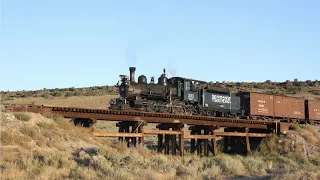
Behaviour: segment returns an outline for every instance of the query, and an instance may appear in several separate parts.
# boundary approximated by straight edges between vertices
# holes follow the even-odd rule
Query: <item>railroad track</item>
[[[69,118],[92,118],[97,120],[116,121],[144,121],[150,123],[177,123],[195,125],[212,125],[226,127],[242,127],[255,128],[260,129],[277,128],[277,122],[268,121],[260,120],[250,120],[242,119],[226,118],[194,115],[174,114],[163,113],[145,112],[138,111],[120,110],[98,109],[91,108],[69,107],[43,106],[28,105],[10,104],[5,105],[7,110],[15,112],[16,111],[22,111],[40,113],[42,114],[47,113],[58,114],[64,117]]]

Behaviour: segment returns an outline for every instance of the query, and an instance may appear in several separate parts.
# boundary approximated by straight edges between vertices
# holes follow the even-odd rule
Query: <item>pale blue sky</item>
[[[320,79],[320,1],[296,0],[271,0],[267,1],[253,0],[232,1],[200,0],[180,0],[145,1],[71,0],[1,0],[1,62],[0,66],[1,90],[29,90],[46,88],[81,87],[105,85],[115,85],[119,79],[119,74],[128,74],[128,66],[133,65],[137,67],[136,78],[141,74],[145,74],[149,81],[151,76],[158,77],[162,72],[162,68],[174,67],[177,76],[209,81],[284,81],[288,79],[311,80]]]

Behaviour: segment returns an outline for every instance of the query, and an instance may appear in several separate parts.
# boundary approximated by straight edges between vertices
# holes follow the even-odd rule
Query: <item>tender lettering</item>
[[[217,95],[212,95],[212,101],[218,103],[224,103],[231,104],[231,97],[227,96]]]

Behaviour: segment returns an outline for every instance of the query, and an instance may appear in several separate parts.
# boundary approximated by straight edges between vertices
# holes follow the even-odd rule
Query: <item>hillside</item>
[[[314,81],[298,81],[296,78],[294,81],[278,82],[272,82],[268,80],[264,82],[209,82],[209,84],[220,87],[223,87],[235,92],[236,91],[247,91],[262,92],[274,94],[288,95],[290,96],[303,97],[311,99],[320,99],[320,83],[318,80]],[[117,95],[118,91],[117,87],[113,86],[93,86],[95,87],[73,88],[75,87],[66,88],[44,89],[40,90],[28,91],[1,91],[1,99],[4,101],[11,100],[19,98],[41,97],[45,99],[50,99],[54,97],[59,97],[86,96],[94,96],[113,95]]]
[[[272,137],[263,142],[259,151],[255,152],[250,156],[232,156],[220,153],[215,157],[199,157],[188,154],[184,157],[174,156],[166,156],[152,152],[146,148],[127,148],[124,144],[116,142],[116,138],[93,138],[86,130],[79,127],[75,127],[66,119],[55,116],[44,117],[38,114],[30,113],[26,114],[1,112],[1,154],[0,161],[1,179],[126,179],[137,179],[141,180],[148,179],[228,179],[233,179],[237,177],[255,177],[255,179],[320,179],[320,140],[319,129],[315,129],[308,126],[296,126],[280,138]]]
[[[111,98],[118,97],[118,89],[114,86],[96,86],[94,87],[78,88],[48,89],[29,91],[17,91],[9,92],[11,91],[1,92],[1,102],[4,103],[29,104],[43,105],[64,106],[73,106],[95,108],[106,108]],[[281,83],[268,81],[259,83],[251,82],[252,83],[244,82],[240,83],[240,82],[235,83],[231,82],[215,82],[217,83],[210,82],[211,85],[226,88],[234,92],[239,91],[247,91],[260,92],[279,95],[284,95],[312,100],[320,100],[320,81],[296,81],[288,81]]]
[[[82,96],[62,97],[54,97],[50,98],[36,97],[16,98],[12,100],[3,101],[4,103],[25,104],[45,105],[50,106],[71,106],[76,107],[97,108],[107,108],[109,102],[112,98],[119,97],[116,95],[103,95],[101,96]]]

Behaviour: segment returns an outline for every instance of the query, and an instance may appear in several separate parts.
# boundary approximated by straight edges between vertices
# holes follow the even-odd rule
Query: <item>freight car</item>
[[[320,123],[320,102],[316,101],[310,101],[298,98],[283,96],[278,96],[260,93],[250,92],[243,92],[231,93],[228,89],[211,86],[207,82],[203,81],[178,77],[166,78],[165,69],[158,79],[157,83],[154,82],[153,76],[149,84],[145,75],[138,76],[138,82],[135,81],[135,67],[129,67],[130,79],[125,75],[120,75],[120,80],[118,83],[120,97],[109,102],[109,109],[132,109],[141,111],[169,113],[184,114],[201,115],[220,117],[227,117],[253,119],[263,119],[270,120],[279,119],[280,121],[299,122],[313,122]]]
[[[319,101],[315,101],[305,100],[306,118],[306,120],[313,122],[317,122],[315,123],[320,124],[320,103]]]
[[[241,93],[241,107],[244,111],[244,115],[251,119],[280,119],[299,122],[300,121],[305,120],[305,100],[297,98],[282,96],[278,96],[260,93],[250,92]]]

